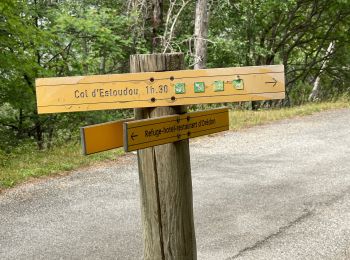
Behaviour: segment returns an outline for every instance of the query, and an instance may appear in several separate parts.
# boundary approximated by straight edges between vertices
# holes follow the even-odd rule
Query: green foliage
[[[316,77],[320,75],[331,82],[337,80],[337,84],[330,84],[323,81],[323,90],[329,89],[329,95],[336,93],[343,93],[349,89],[339,86],[347,80],[349,74],[348,61],[350,54],[349,42],[350,14],[350,6],[348,1],[329,1],[325,0],[315,1],[308,0],[304,1],[292,0],[283,1],[265,0],[240,0],[236,1],[221,1],[212,6],[210,25],[210,39],[213,44],[209,44],[208,55],[209,66],[213,67],[274,64],[284,64],[286,72],[286,81],[288,94],[294,95],[293,99],[299,101],[303,97],[303,102],[307,100],[305,94],[310,87],[304,88],[297,99],[295,95],[302,88],[299,86],[308,86],[312,85]],[[327,56],[326,50],[331,42],[335,44],[335,50]],[[332,66],[326,66],[326,71],[320,69],[325,62]],[[288,95],[286,102],[293,105],[292,100]],[[338,59],[339,55],[344,59]],[[334,92],[334,86],[338,90]]]
[[[4,154],[11,152],[15,147],[36,143],[37,147],[43,150],[71,141],[76,143],[79,139],[79,126],[109,121],[132,116],[132,110],[119,110],[46,115],[38,116],[36,111],[35,90],[35,78],[42,77],[116,73],[128,72],[128,62],[130,54],[150,52],[154,47],[154,41],[161,41],[168,46],[168,50],[185,52],[188,67],[193,66],[194,17],[195,1],[163,1],[163,22],[155,29],[151,1],[94,0],[26,1],[2,0],[0,4],[0,151]],[[306,101],[316,78],[320,76],[321,89],[319,95],[319,100],[333,100],[350,94],[349,80],[350,48],[350,2],[346,0],[288,0],[284,1],[270,0],[246,0],[228,1],[210,0],[209,9],[208,67],[222,67],[273,64],[284,64],[286,72],[287,98],[283,105],[298,105]],[[334,43],[334,51],[328,55],[326,51],[330,43]]]
[[[303,104],[307,101],[312,89],[312,87],[310,84],[306,84],[298,82],[293,88],[290,92],[289,95],[290,100],[293,105],[299,105]]]
[[[1,74],[0,81],[0,130],[5,140],[16,140],[33,138],[40,149],[52,146],[53,140],[61,139],[61,133],[67,131],[77,132],[78,126],[120,118],[129,113],[122,111],[108,111],[104,112],[67,114],[43,116],[37,116],[36,109],[34,79],[40,77],[127,72],[128,68],[128,56],[136,50],[132,45],[132,39],[129,34],[132,19],[127,15],[122,13],[122,8],[117,8],[113,6],[122,6],[122,1],[113,1],[97,4],[92,1],[62,1],[53,3],[43,1],[6,1],[0,3],[0,70]]]

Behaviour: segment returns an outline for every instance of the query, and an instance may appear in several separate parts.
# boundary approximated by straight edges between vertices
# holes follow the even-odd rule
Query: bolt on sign
[[[124,123],[124,147],[125,151],[131,151],[173,142],[177,141],[224,131],[229,130],[229,115],[228,108],[223,108],[214,110],[195,112],[178,115],[165,116],[163,117],[131,121]]]
[[[88,155],[121,147],[123,147],[123,123],[134,119],[128,119],[124,120],[110,122],[83,127],[79,130],[81,130],[81,139],[83,154]]]
[[[284,65],[271,65],[269,66],[261,66],[191,70],[155,72],[101,75],[54,78],[40,78],[36,80],[37,105],[39,114],[49,113],[117,109],[182,105],[209,103],[214,103],[279,99],[284,99],[285,92]]]

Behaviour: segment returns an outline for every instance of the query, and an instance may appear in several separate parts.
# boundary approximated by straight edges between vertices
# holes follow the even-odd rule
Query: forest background
[[[118,110],[42,115],[37,115],[35,93],[35,78],[118,73],[127,73],[129,69],[129,56],[138,53],[167,52],[184,52],[187,69],[192,69],[200,63],[208,68],[261,65],[284,64],[286,73],[286,99],[279,102],[268,102],[229,104],[230,106],[242,109],[263,109],[295,106],[307,102],[332,101],[349,97],[350,93],[350,0],[210,0],[206,1],[174,0],[94,0],[1,0],[0,5],[0,164],[6,165],[6,159],[13,151],[22,147],[33,149],[48,150],[70,142],[79,142],[79,126],[132,117],[133,110]],[[198,18],[198,2],[204,2],[208,19],[205,24],[207,30],[204,34],[195,30],[196,14]],[[201,48],[206,50],[205,59],[198,59],[196,47],[199,40],[203,43]]]

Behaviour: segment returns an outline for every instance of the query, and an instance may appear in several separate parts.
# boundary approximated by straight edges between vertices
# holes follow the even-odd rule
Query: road
[[[239,259],[350,259],[350,108],[319,113],[315,115],[281,121],[236,132],[229,132],[192,140],[191,149],[194,201],[194,211],[198,256],[198,260]],[[69,175],[35,181],[7,191],[0,195],[0,259],[141,259],[142,248],[137,165],[135,154],[127,154],[115,162],[75,171]]]

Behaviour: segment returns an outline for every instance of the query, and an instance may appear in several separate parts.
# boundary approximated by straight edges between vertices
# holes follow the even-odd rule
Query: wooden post
[[[173,143],[149,148],[138,151],[138,159],[140,190],[143,231],[144,255],[145,260],[171,259],[184,260],[193,260],[197,258],[196,253],[196,245],[193,216],[192,187],[190,162],[189,145],[188,140],[184,140]],[[130,72],[141,72],[164,71],[178,70],[184,68],[184,57],[182,53],[173,53],[171,54],[162,54],[134,55],[130,57]],[[175,106],[173,107],[143,108],[139,109],[135,109],[135,119],[153,118],[166,115],[186,113],[187,108],[184,106]],[[156,86],[156,81],[152,84]]]

